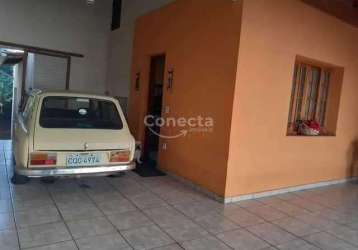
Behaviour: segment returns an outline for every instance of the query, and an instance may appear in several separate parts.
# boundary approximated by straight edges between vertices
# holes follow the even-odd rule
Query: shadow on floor
[[[165,176],[166,174],[158,169],[157,166],[156,162],[152,160],[146,160],[148,161],[144,161],[141,165],[137,163],[136,167],[133,171],[142,177],[150,177],[161,176]]]

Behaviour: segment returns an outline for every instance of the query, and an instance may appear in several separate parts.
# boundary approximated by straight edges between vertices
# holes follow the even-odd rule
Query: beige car
[[[15,163],[13,182],[17,184],[24,183],[31,177],[81,176],[86,175],[110,175],[118,172],[130,170],[136,166],[133,160],[135,148],[135,140],[131,134],[120,106],[117,100],[110,97],[64,92],[50,92],[32,91],[28,97],[23,110],[18,113],[14,123],[13,148]]]

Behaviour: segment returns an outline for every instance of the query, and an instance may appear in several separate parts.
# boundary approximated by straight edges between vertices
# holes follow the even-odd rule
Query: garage
[[[147,249],[287,249],[358,249],[357,179],[358,139],[357,103],[358,3],[354,0],[152,0],[54,0],[1,0],[0,7],[0,250]]]

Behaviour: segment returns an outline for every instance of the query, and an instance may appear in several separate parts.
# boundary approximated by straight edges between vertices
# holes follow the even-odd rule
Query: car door
[[[24,110],[19,112],[16,119],[14,126],[14,153],[16,164],[20,166],[25,167],[27,163],[29,144],[29,137],[30,135],[29,124],[32,116],[35,97],[31,95],[28,98]]]

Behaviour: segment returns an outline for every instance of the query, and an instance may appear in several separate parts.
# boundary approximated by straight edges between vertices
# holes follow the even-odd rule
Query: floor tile
[[[236,203],[234,203],[243,208],[247,208],[261,206],[265,205],[265,204],[257,200],[253,199],[249,200],[240,201]]]
[[[288,202],[292,204],[303,208],[309,211],[313,212],[320,211],[326,208],[323,206],[311,199],[304,199],[299,197],[289,200]]]
[[[169,206],[163,206],[158,208],[146,209],[142,211],[152,220],[161,227],[164,228],[169,228],[177,226],[179,224],[186,223],[189,219],[184,215],[175,209]]]
[[[287,215],[272,207],[268,205],[263,205],[265,206],[256,206],[248,208],[247,210],[252,213],[264,219],[264,220],[271,221],[287,217]]]
[[[220,209],[218,209],[218,213],[228,217],[229,216],[233,214],[237,213],[237,211],[248,211],[239,206],[235,203],[228,203],[230,204],[226,204]]]
[[[111,190],[108,190],[103,192],[87,191],[88,196],[89,194],[90,199],[96,203],[102,203],[112,201],[125,199],[122,194],[121,194],[111,187]]]
[[[152,193],[148,192],[146,192],[130,197],[129,198],[136,206],[142,209],[147,208],[159,207],[166,204],[166,202],[158,197],[158,196]]]
[[[184,214],[188,217],[194,219],[194,218],[198,218],[209,215],[210,214],[214,214],[218,212],[219,210],[220,209],[211,203],[204,202],[200,201],[200,202],[179,203],[174,205],[174,207],[179,211]],[[217,204],[221,205],[220,203]]]
[[[44,187],[32,186],[26,186],[27,184],[25,186],[21,186],[21,190],[19,186],[14,186],[13,189],[14,187],[16,188],[12,190],[12,196],[13,200],[26,201],[28,201],[36,199],[39,197],[43,197],[50,198],[50,196],[46,189],[42,188]]]
[[[74,192],[60,192],[53,195],[53,197],[56,203],[60,204],[77,203],[81,203],[79,202],[86,203],[92,203],[91,199],[81,190],[78,190]]]
[[[294,216],[305,213],[308,213],[309,211],[285,201],[281,201],[283,202],[279,202],[271,204],[270,205],[283,213],[288,214],[286,215]]]
[[[0,188],[0,200],[9,200],[11,199],[11,195],[9,190],[7,189],[9,188]]]
[[[165,189],[160,192],[156,191],[159,197],[168,203],[174,205],[180,203],[196,202],[196,201],[200,200],[201,196],[199,193],[195,193],[177,190],[173,191],[169,191],[169,192]]]
[[[78,249],[71,237],[72,232],[80,249],[97,250],[119,250],[132,249],[127,240],[137,249],[177,250],[185,248],[190,249],[218,249],[297,250],[317,250],[358,249],[358,184],[343,184],[246,201],[225,205],[216,202],[168,176],[160,177],[143,178],[131,172],[119,178],[110,178],[100,177],[76,179],[62,179],[51,185],[46,185],[35,179],[26,185],[17,186],[10,184],[6,171],[11,172],[12,167],[3,165],[0,169],[0,250],[19,250],[18,241],[13,217],[15,216],[22,246],[34,250],[71,250]],[[65,218],[68,228],[62,222],[60,214]],[[1,151],[0,160],[5,160],[5,154]],[[12,152],[6,151],[6,156],[9,160]],[[116,232],[112,224],[121,232]],[[173,241],[179,241],[181,246]]]
[[[115,232],[115,228],[112,225],[105,217],[95,217],[97,218],[78,220],[70,221],[66,222],[67,225],[74,239],[98,235],[102,235],[111,233]]]
[[[15,228],[15,224],[13,215],[11,214],[13,213],[0,213],[0,230],[13,229]]]
[[[31,210],[46,206],[51,205],[55,204],[54,203],[50,196],[46,196],[48,195],[44,196],[40,196],[30,200],[14,200],[13,203],[14,208],[15,212],[18,211]]]
[[[287,201],[294,199],[298,197],[294,192],[290,192],[288,193],[280,194],[276,196],[278,198],[282,200]]]
[[[78,185],[92,198],[92,195],[99,194],[112,193],[115,198],[117,195],[121,196],[119,192],[116,192],[115,188],[108,182],[108,177],[98,177],[92,176],[94,177],[84,177],[77,180]]]
[[[8,213],[12,212],[13,208],[12,210],[12,205],[11,200],[6,199],[4,200],[0,200],[0,213]]]
[[[242,227],[246,227],[255,225],[260,224],[265,222],[263,219],[243,209],[239,209],[231,212],[227,215],[225,216],[227,217],[231,220],[237,224]]]
[[[181,243],[184,249],[189,250],[229,250],[230,248],[222,242],[215,238],[211,236],[209,237],[207,237],[194,240],[188,241]]]
[[[184,220],[175,226],[167,228],[162,229],[166,232],[173,238],[178,242],[191,240],[204,237],[208,235],[208,232],[206,231],[201,227],[189,220]]]
[[[115,225],[118,230],[123,230],[141,227],[153,224],[153,222],[146,216],[141,212],[137,210],[138,211],[133,211],[122,213],[115,214],[110,216],[108,216],[109,221],[114,225]]]
[[[333,235],[338,238],[347,242],[355,245],[358,246],[358,231],[352,229],[346,226],[338,225],[325,230],[327,232]]]
[[[164,246],[152,249],[155,250],[182,250],[184,249],[177,244],[172,244],[170,245]]]
[[[147,227],[138,228],[130,230],[123,231],[121,232],[122,234],[129,243],[134,249],[149,249],[162,246],[168,245],[172,243],[174,243],[174,241],[170,238],[156,226],[152,225]]]
[[[113,179],[109,180],[114,187],[123,195],[128,198],[137,195],[139,195],[147,191],[142,185],[140,185],[135,181],[131,179],[117,178],[118,179]]]
[[[278,246],[276,247],[280,250],[320,250],[319,248],[303,240],[299,240],[294,240],[284,244]]]
[[[71,237],[64,223],[52,223],[48,224],[45,224],[23,228],[18,231],[20,244],[22,248],[28,248],[32,247],[45,245],[71,240]]]
[[[271,205],[279,203],[283,202],[281,201],[283,200],[279,198],[279,195],[273,195],[275,196],[262,197],[264,198],[259,198],[256,200],[267,205]]]
[[[352,211],[346,209],[340,210],[327,210],[321,211],[321,213],[322,217],[323,217],[336,222],[336,223],[341,224],[358,223],[358,215],[356,212],[356,209],[358,208],[353,209],[355,210],[354,212],[350,212]]]
[[[299,237],[316,233],[322,231],[312,225],[305,223],[293,218],[285,218],[283,219],[278,220],[271,222],[283,229]]]
[[[15,230],[4,230],[0,231],[0,249],[3,250],[18,250],[19,248],[17,234]]]
[[[113,199],[115,200],[108,201],[101,203],[99,203],[97,204],[101,211],[106,215],[112,215],[117,213],[121,213],[135,210],[137,209],[129,200],[125,199]]]
[[[217,235],[217,237],[231,247],[235,249],[246,250],[259,250],[270,246],[268,244],[251,233],[243,229],[242,230],[238,230],[227,232],[222,233]]]
[[[103,213],[93,204],[89,203],[78,202],[74,202],[76,203],[70,203],[65,205],[59,205],[59,208],[60,212],[65,220],[67,221],[71,220],[84,219],[96,217],[103,217]]]
[[[59,221],[61,220],[60,214],[58,212],[57,208],[53,205],[47,205],[38,208],[28,209],[19,211],[15,211],[15,217],[17,226],[21,228],[22,227],[44,224]]]
[[[295,217],[296,219],[301,221],[314,227],[322,231],[328,231],[334,229],[340,225],[331,220],[325,218],[320,214],[314,213],[316,214],[301,214]]]
[[[310,242],[318,247],[322,249],[329,250],[350,250],[357,249],[357,247],[343,241],[327,233],[321,232],[323,233],[312,234],[314,235],[306,236],[304,239]]]
[[[358,231],[358,222],[354,222],[352,223],[353,222],[346,224],[346,226],[354,230]]]
[[[64,241],[66,242],[62,242],[49,245],[38,247],[30,248],[27,250],[76,250],[78,249],[74,241]]]
[[[313,192],[312,192],[309,190],[302,190],[304,191],[300,191],[294,192],[294,194],[302,198],[308,199],[312,199],[316,197],[314,196],[317,196],[317,194]]]
[[[83,238],[76,240],[80,250],[124,250],[131,249],[122,236],[121,237],[118,233],[114,233],[112,234],[105,235],[99,236],[94,236],[86,238]]]
[[[285,243],[296,239],[296,237],[289,233],[272,224],[268,223],[263,223],[265,224],[262,224],[246,228],[250,231],[250,232],[270,243],[274,245],[277,245]]]
[[[223,232],[232,230],[240,228],[239,227],[239,226],[228,219],[221,215],[217,214],[218,215],[210,215],[203,217],[198,218],[195,222],[209,232],[215,234]]]

